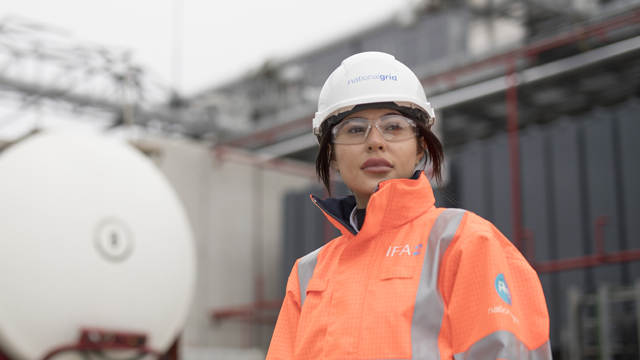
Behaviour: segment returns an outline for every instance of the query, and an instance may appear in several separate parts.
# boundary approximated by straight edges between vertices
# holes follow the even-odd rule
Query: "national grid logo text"
[[[371,75],[359,76],[355,78],[351,79],[348,80],[348,85],[357,83],[362,81],[375,80],[379,80],[383,81],[388,80],[393,81],[397,81],[397,76],[395,75],[387,74],[389,75],[379,74],[373,74],[375,75]]]

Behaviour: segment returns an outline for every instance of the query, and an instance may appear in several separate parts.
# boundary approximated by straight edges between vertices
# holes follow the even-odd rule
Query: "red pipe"
[[[85,352],[107,350],[124,350],[121,348],[115,348],[100,346],[92,346],[77,344],[72,345],[62,346],[53,350],[44,357],[43,360],[48,360],[59,354],[66,352],[73,351]],[[150,349],[145,347],[140,348],[136,349],[139,355],[150,355],[154,356],[160,360],[163,355]]]
[[[463,75],[484,69],[492,65],[501,64],[512,59],[527,58],[532,58],[543,52],[591,37],[603,38],[607,32],[640,22],[640,10],[622,16],[589,26],[535,42],[512,51],[470,64],[441,73],[421,79],[421,83],[431,85],[438,82],[454,83],[456,79]],[[265,143],[287,135],[286,134],[299,130],[310,129],[313,115],[302,118],[231,140],[221,145],[236,147],[242,147],[258,143]]]
[[[168,356],[168,360],[179,360],[180,358],[179,346],[180,338],[182,336],[178,336],[173,344],[167,352],[166,355]]]
[[[253,316],[259,313],[259,312],[273,310],[278,311],[282,305],[283,299],[279,299],[275,300],[267,300],[260,302],[255,302],[255,303],[237,306],[212,311],[211,315],[214,320],[219,320],[233,318],[240,318],[248,316]]]
[[[264,155],[257,154],[246,150],[224,146],[215,146],[210,149],[212,158],[220,162],[228,161],[253,166],[257,166],[262,168],[305,177],[312,179],[317,180],[314,166],[301,161],[279,158],[270,158]]]
[[[257,132],[222,143],[223,146],[240,147],[251,145],[255,145],[256,143],[265,142],[276,139],[293,130],[298,130],[302,131],[305,129],[309,130],[312,126],[312,120],[313,116],[302,118],[282,124]]]
[[[596,221],[596,254],[592,255],[549,261],[539,263],[535,262],[535,250],[533,234],[529,229],[523,233],[518,128],[518,107],[516,61],[522,57],[534,57],[543,52],[591,37],[603,38],[607,32],[640,22],[640,10],[610,20],[533,43],[516,50],[429,77],[421,79],[422,84],[440,81],[452,81],[464,74],[482,69],[495,64],[505,64],[507,88],[506,93],[510,172],[510,180],[512,207],[513,244],[520,250],[523,236],[528,240],[527,255],[532,266],[538,273],[553,272],[616,263],[640,260],[640,249],[627,250],[606,254],[604,250],[604,240],[602,227],[608,223],[608,216],[599,216]],[[260,141],[264,142],[276,138],[284,133],[311,126],[311,117],[306,117],[224,143],[230,146],[243,146]],[[257,320],[257,312],[264,310],[279,310],[283,300],[272,300],[223,310],[213,311],[212,317],[216,320],[227,318],[235,318],[241,321],[253,322]],[[325,243],[328,237],[328,232],[325,225]]]
[[[604,234],[603,229],[609,222],[609,215],[599,215],[594,222],[594,231],[595,235],[594,239],[596,250],[595,254],[576,257],[540,262],[535,261],[535,238],[532,230],[527,228],[523,229],[522,236],[527,242],[526,247],[526,257],[533,268],[539,273],[545,273],[592,267],[607,264],[614,264],[640,260],[640,249],[633,249],[620,251],[609,253],[605,253],[604,242]],[[275,300],[265,301],[247,305],[234,307],[222,310],[217,310],[212,312],[212,316],[214,320],[220,320],[230,318],[238,321],[254,323],[258,322],[274,324],[278,317],[261,313],[267,310],[278,311],[282,305],[283,299]]]
[[[159,359],[164,355],[146,346],[147,336],[139,333],[109,331],[98,329],[82,329],[79,341],[74,344],[64,345],[53,349],[44,356],[43,360],[48,360],[61,353],[71,351],[77,351],[82,352],[108,350],[136,350],[140,355],[149,354]]]
[[[140,356],[145,354],[152,355],[159,359],[176,360],[180,360],[178,349],[180,336],[179,335],[165,355],[169,358],[162,357],[162,354],[145,346],[146,340],[146,335],[135,333],[114,332],[95,329],[82,329],[78,343],[60,346],[49,351],[43,359],[48,360],[63,352],[74,351],[84,352],[88,351],[111,350],[136,350]],[[97,342],[91,342],[89,335],[91,333],[99,333],[105,338]],[[0,360],[12,360],[3,352],[0,348]],[[108,343],[103,340],[108,338]]]
[[[539,273],[545,273],[592,267],[607,264],[614,264],[640,260],[640,249],[633,249],[625,250],[609,253],[605,253],[604,240],[604,234],[603,229],[609,222],[609,215],[601,215],[596,218],[594,225],[594,231],[595,253],[590,255],[540,262],[536,262],[534,257],[530,262],[533,268]],[[533,238],[530,239],[533,243]]]
[[[609,219],[609,215],[601,215],[596,218],[595,223],[594,233],[595,237],[595,250],[597,255],[604,258],[606,254],[605,253],[604,238],[604,234],[603,230],[604,226],[608,225]]]
[[[592,267],[601,265],[621,263],[640,260],[640,249],[633,249],[631,250],[625,250],[602,255],[598,254],[569,258],[536,263],[533,266],[538,273],[543,273],[554,272]]]
[[[532,264],[535,263],[536,254],[535,251],[535,244],[534,235],[533,231],[529,228],[523,228],[522,235],[523,240],[525,240],[525,244],[526,254],[525,258]]]
[[[510,178],[513,237],[513,242],[517,249],[521,249],[522,226],[521,211],[521,193],[520,170],[519,152],[518,109],[517,84],[516,59],[513,57],[506,61],[506,69],[507,74],[506,78],[507,86],[506,96],[507,108],[507,121],[510,169]]]
[[[421,79],[421,83],[430,85],[436,82],[449,82],[454,78],[486,68],[492,65],[502,64],[513,59],[532,57],[536,56],[540,53],[546,51],[591,37],[595,37],[602,38],[608,32],[630,25],[640,22],[640,10],[632,13],[623,15],[606,21],[545,39],[531,43],[515,50],[467,65],[463,66],[435,75]]]
[[[431,85],[437,82],[454,83],[456,79],[463,75],[484,69],[492,65],[500,65],[511,59],[531,58],[542,52],[582,40],[589,37],[602,38],[607,32],[640,22],[640,10],[596,24],[538,41],[509,52],[443,72],[420,80],[422,84]],[[226,146],[241,147],[258,143],[265,143],[283,136],[294,131],[306,129],[311,129],[313,115],[302,118],[231,140],[222,144]]]

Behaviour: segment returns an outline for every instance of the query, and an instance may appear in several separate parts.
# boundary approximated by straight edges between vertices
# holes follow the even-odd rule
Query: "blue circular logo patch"
[[[497,292],[501,299],[507,303],[510,307],[512,304],[512,300],[510,290],[505,279],[503,274],[501,273],[496,276],[494,284]]]

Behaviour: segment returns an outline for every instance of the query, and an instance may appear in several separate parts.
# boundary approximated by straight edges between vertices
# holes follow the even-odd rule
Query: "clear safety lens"
[[[371,129],[372,125],[375,126],[382,136],[387,141],[401,141],[411,138],[417,134],[417,126],[414,121],[405,117],[398,115],[386,115],[374,122],[370,122],[366,119],[362,118],[352,118],[342,122],[333,128],[333,142],[337,144],[359,144],[364,143]]]

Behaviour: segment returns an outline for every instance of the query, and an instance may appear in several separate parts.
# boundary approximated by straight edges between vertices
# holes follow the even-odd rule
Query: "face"
[[[358,208],[365,208],[371,195],[381,181],[399,178],[409,178],[413,175],[415,166],[420,162],[424,151],[418,151],[417,136],[405,140],[393,142],[386,141],[375,127],[372,127],[364,143],[360,144],[333,144],[332,165],[340,174],[345,183],[352,191],[356,198]],[[351,114],[342,121],[354,118],[364,118],[372,122],[383,116],[391,114],[400,114],[396,111],[387,109],[368,109]]]

